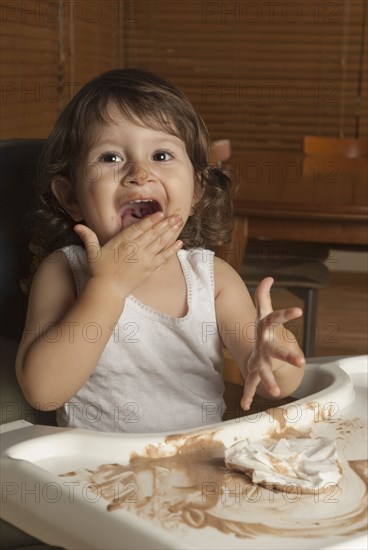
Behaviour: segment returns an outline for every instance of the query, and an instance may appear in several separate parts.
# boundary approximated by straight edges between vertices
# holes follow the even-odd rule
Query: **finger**
[[[177,253],[182,247],[184,243],[180,240],[178,240],[170,246],[165,249],[158,255],[158,259],[161,263],[165,263],[168,259]]]
[[[264,353],[273,358],[282,361],[296,367],[302,368],[305,364],[305,359],[303,354],[292,350],[285,346],[275,344],[271,343],[266,343],[264,349]]]
[[[260,381],[260,377],[258,376],[257,371],[248,375],[245,382],[243,396],[240,403],[243,410],[248,411],[252,403],[258,385]]]
[[[282,324],[291,320],[299,317],[303,315],[302,309],[298,307],[294,307],[290,308],[287,308],[273,311],[264,317],[258,322],[259,326],[265,326],[277,324]]]
[[[265,388],[273,397],[278,397],[281,392],[280,388],[276,382],[271,366],[264,362],[261,367],[254,370],[249,373],[246,379],[243,396],[241,401],[241,405],[244,410],[249,410],[258,386],[261,381]]]
[[[74,228],[75,233],[79,236],[83,243],[86,251],[88,261],[95,261],[97,257],[101,247],[97,237],[95,233],[88,227],[82,224],[76,224]]]
[[[276,382],[272,369],[266,366],[259,369],[258,373],[261,381],[266,389],[272,396],[277,397],[282,392]]]
[[[142,221],[133,224],[119,233],[117,237],[126,243],[126,241],[133,241],[144,247],[155,241],[169,229],[171,230],[171,234],[181,227],[183,222],[181,216],[176,214],[163,219],[163,212],[158,212],[150,216],[145,217]]]
[[[148,231],[156,225],[165,220],[164,219],[164,212],[160,211],[145,217],[140,221],[129,226],[129,227],[122,231],[125,236],[130,236],[133,240],[137,238]]]
[[[274,281],[272,277],[265,277],[259,284],[256,289],[255,294],[255,299],[257,314],[258,318],[261,319],[272,312],[273,310],[271,299],[270,291]]]
[[[178,240],[157,254],[152,258],[152,266],[154,270],[160,267],[166,263],[173,256],[181,249],[184,243],[180,240]]]
[[[156,255],[173,244],[177,239],[183,224],[182,218],[179,216],[173,216],[166,219],[149,230],[142,238],[142,243],[152,255]]]
[[[290,307],[282,309],[277,309],[273,311],[264,317],[260,322],[282,323],[286,323],[303,315],[303,310],[299,307]]]

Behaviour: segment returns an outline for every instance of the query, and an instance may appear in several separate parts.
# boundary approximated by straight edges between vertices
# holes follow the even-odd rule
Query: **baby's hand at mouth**
[[[182,216],[175,214],[164,218],[163,212],[159,211],[125,228],[101,247],[96,234],[85,225],[78,224],[73,228],[83,242],[86,251],[88,264],[91,278],[95,278],[119,295],[125,296],[131,292],[158,268],[165,264],[183,246],[183,242],[177,238],[183,224]]]

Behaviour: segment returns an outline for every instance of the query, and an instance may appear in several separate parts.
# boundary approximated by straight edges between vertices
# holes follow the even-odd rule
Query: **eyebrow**
[[[153,142],[153,143],[157,142],[159,144],[165,144],[165,142],[172,144],[173,143],[177,145],[181,145],[181,143],[184,147],[185,145],[184,141],[176,136],[169,136],[165,135],[165,137],[155,139]]]
[[[105,146],[110,145],[110,146],[114,144],[114,141],[112,140],[104,140],[102,141],[94,141],[96,142],[92,144],[90,150],[96,149],[96,148]]]
[[[184,141],[176,136],[172,135],[166,135],[166,134],[161,137],[154,138],[152,141],[152,146],[157,146],[162,144],[164,146],[165,142],[179,146],[182,145],[185,147]],[[116,140],[106,139],[108,140],[97,141],[91,145],[89,150],[92,151],[99,148],[104,148],[105,146],[114,147],[118,147],[119,145],[118,139]]]

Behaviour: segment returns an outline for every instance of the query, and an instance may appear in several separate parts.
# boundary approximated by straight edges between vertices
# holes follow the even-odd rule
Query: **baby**
[[[22,391],[31,405],[42,410],[57,409],[58,425],[121,432],[162,432],[198,427],[220,421],[224,410],[222,369],[224,344],[237,362],[245,380],[242,408],[248,409],[255,393],[269,399],[286,397],[297,388],[303,376],[304,358],[295,340],[281,324],[302,314],[298,307],[273,312],[270,298],[271,278],[263,279],[256,292],[256,310],[241,277],[225,262],[215,256],[213,250],[228,240],[231,230],[231,203],[228,178],[219,168],[208,166],[210,142],[205,125],[182,92],[161,78],[142,70],[124,69],[106,73],[86,84],[64,109],[46,143],[41,160],[39,181],[41,206],[37,218],[38,238],[48,255],[37,270],[32,285],[25,328],[17,356],[16,372]],[[254,337],[247,331],[234,328],[254,326]]]

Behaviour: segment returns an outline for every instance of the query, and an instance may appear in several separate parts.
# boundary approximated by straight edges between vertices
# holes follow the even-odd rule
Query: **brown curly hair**
[[[231,182],[227,175],[218,167],[210,166],[208,160],[210,141],[207,129],[203,121],[184,94],[170,83],[151,73],[140,69],[117,69],[105,73],[86,84],[74,97],[62,112],[46,142],[39,162],[38,187],[40,206],[35,215],[35,224],[37,240],[44,250],[48,253],[63,246],[82,243],[73,230],[75,222],[61,207],[52,191],[51,185],[56,176],[65,176],[74,186],[76,170],[81,157],[82,149],[87,143],[89,126],[95,122],[105,122],[109,118],[108,105],[116,104],[127,119],[134,122],[138,120],[148,127],[165,131],[183,140],[200,187],[201,197],[180,236],[186,248],[203,247],[212,249],[229,241],[232,229],[232,201],[230,195]]]

